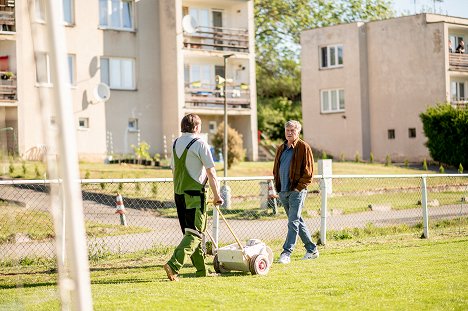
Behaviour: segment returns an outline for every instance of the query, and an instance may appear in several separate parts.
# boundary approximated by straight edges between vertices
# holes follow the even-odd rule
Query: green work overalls
[[[175,146],[175,141],[173,147],[174,171],[174,190],[179,220],[184,231],[184,236],[182,240],[175,250],[171,258],[167,263],[177,274],[184,264],[185,260],[190,256],[192,263],[196,269],[196,276],[206,276],[205,254],[202,248],[201,244],[206,226],[206,207],[204,185],[195,180],[190,176],[186,167],[186,159],[188,151],[191,146],[199,138],[194,138],[187,146],[179,159],[177,156]]]

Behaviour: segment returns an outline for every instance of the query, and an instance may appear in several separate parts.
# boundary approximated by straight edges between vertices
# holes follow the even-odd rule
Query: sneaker
[[[179,281],[178,275],[174,272],[172,268],[166,263],[163,267],[166,272],[167,276],[170,281]]]
[[[278,262],[282,264],[289,264],[290,262],[290,255],[286,254],[287,253],[282,253],[279,258]]]
[[[318,249],[316,249],[312,252],[306,252],[306,253],[302,259],[303,260],[315,259],[319,257],[319,253]]]

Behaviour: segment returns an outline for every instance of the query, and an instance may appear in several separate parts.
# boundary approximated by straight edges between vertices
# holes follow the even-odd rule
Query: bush
[[[228,159],[227,164],[230,169],[232,165],[239,162],[243,160],[245,156],[245,150],[242,148],[243,144],[242,135],[228,125]],[[217,132],[214,136],[212,142],[217,152],[220,152],[224,154],[223,150],[224,138],[224,122],[218,126]]]
[[[439,173],[444,174],[445,173],[445,169],[444,169],[443,165],[440,165],[439,169]]]
[[[328,159],[328,156],[326,152],[324,151],[322,151],[322,153],[321,158],[324,159]]]
[[[385,166],[390,166],[392,163],[390,155],[387,155],[386,158],[385,162]]]
[[[372,163],[374,163],[374,156],[372,152],[370,152],[369,162]]]
[[[419,114],[423,124],[424,133],[428,139],[426,145],[429,150],[431,157],[436,161],[454,166],[461,163],[464,166],[468,165],[468,157],[465,156],[468,154],[468,128],[468,108],[455,108],[448,104],[440,104],[434,107],[429,107],[426,112]]]
[[[459,165],[458,172],[459,174],[463,174],[463,167],[461,163]]]
[[[424,159],[423,162],[422,167],[423,165],[423,170],[427,171],[428,169],[428,167],[426,159]]]
[[[360,156],[359,152],[356,152],[355,157],[355,162],[358,163],[360,162]]]

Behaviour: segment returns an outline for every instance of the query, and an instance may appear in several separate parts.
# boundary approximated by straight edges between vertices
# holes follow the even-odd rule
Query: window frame
[[[346,111],[345,99],[344,90],[343,88],[337,88],[335,89],[328,89],[320,90],[320,110],[321,114],[338,113],[342,113]],[[325,95],[326,93],[327,103],[324,102]],[[336,101],[335,103],[333,102],[334,98]],[[325,108],[325,103],[327,105]]]
[[[88,130],[90,127],[89,117],[79,117],[78,120],[78,129],[83,130]],[[83,126],[81,123],[83,120]]]
[[[416,128],[408,128],[408,137],[412,139],[415,138],[416,138],[417,134],[416,132]]]
[[[69,77],[70,81],[69,82],[71,86],[76,86],[76,54],[69,54],[71,53],[67,54],[67,60],[69,72]]]
[[[99,0],[99,29],[105,29],[121,31],[135,31],[135,2],[134,0]],[[114,27],[113,22],[113,15],[108,13],[112,11],[112,6],[114,1],[116,2],[118,1],[119,7],[118,14],[119,12],[119,25]],[[129,7],[129,11],[130,27],[125,27],[124,24],[125,24],[124,9],[123,4],[128,2]],[[103,8],[102,3],[106,3],[105,12],[100,12]],[[105,24],[103,22],[105,18]]]
[[[127,128],[129,132],[138,132],[140,131],[139,126],[139,122],[138,118],[130,118],[128,119]],[[131,126],[131,123],[134,123],[135,125],[136,126]]]
[[[136,62],[134,58],[112,57],[103,56],[100,58],[101,82],[106,83],[110,89],[119,90],[128,90],[132,91],[136,90],[136,72],[135,68]],[[126,86],[121,82],[126,80],[125,70],[123,61],[130,61],[131,65],[131,86]],[[113,74],[112,68],[115,68],[113,64],[118,61],[119,63],[120,76],[118,79],[120,82],[118,86],[113,79],[112,72]],[[104,72],[105,69],[108,72]],[[107,65],[104,64],[107,63]]]
[[[388,129],[387,132],[387,136],[388,140],[395,140],[396,138],[396,133],[395,129]]]
[[[63,8],[63,18],[65,25],[70,26],[75,25],[75,17],[74,6],[75,0],[63,0],[62,4]],[[68,15],[65,13],[69,13],[70,19],[71,20],[67,20],[66,16]],[[69,5],[67,6],[64,4],[68,3]]]
[[[321,46],[319,48],[319,52],[320,58],[319,56],[320,69],[339,68],[343,67],[344,65],[344,51],[343,44],[333,44],[335,45],[331,45]],[[333,65],[331,63],[331,56],[332,52],[334,54]],[[324,54],[324,48],[326,52],[325,56]],[[324,55],[326,58],[325,62],[324,60]],[[340,62],[340,58],[341,60],[341,65]]]
[[[36,52],[36,84],[40,86],[51,86],[52,84],[51,71],[50,64],[50,60],[49,56],[47,52]],[[46,80],[41,80],[43,74],[45,79]],[[44,68],[39,68],[39,65],[44,66]],[[45,70],[44,74],[43,72],[42,74],[41,70]]]

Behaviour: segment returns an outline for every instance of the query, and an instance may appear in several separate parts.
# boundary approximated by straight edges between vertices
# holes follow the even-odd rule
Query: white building
[[[376,160],[384,161],[388,154],[394,161],[419,161],[430,156],[424,144],[426,140],[419,115],[430,106],[446,101],[456,105],[466,105],[468,90],[468,54],[449,53],[448,41],[451,40],[453,51],[460,41],[468,38],[468,19],[429,14],[422,14],[366,23],[358,22],[304,31],[301,36],[302,80],[302,98],[304,129],[304,137],[313,147],[339,158],[354,159],[356,154],[367,160],[372,152]]]
[[[224,76],[224,56],[234,54],[227,60],[226,76],[230,81],[227,85],[226,99],[228,108],[229,124],[243,135],[248,160],[257,160],[257,131],[253,7],[252,0],[138,0],[63,0],[70,77],[75,123],[69,125],[76,128],[80,159],[101,160],[108,154],[133,154],[132,146],[144,141],[151,145],[151,153],[163,153],[165,136],[167,149],[171,152],[171,139],[179,135],[181,118],[188,113],[199,113],[203,122],[202,130],[210,139],[224,116],[224,93],[217,88],[216,75]],[[13,72],[15,79],[0,80],[0,136],[3,147],[11,151],[16,150],[27,158],[36,158],[44,143],[41,100],[48,103],[53,82],[49,69],[49,50],[45,28],[47,21],[42,0],[0,0],[0,69],[2,73]],[[110,86],[110,99],[104,103],[93,104],[93,90],[101,81]],[[183,29],[184,15],[190,15],[193,29]],[[55,123],[54,113],[50,112],[50,123]]]

